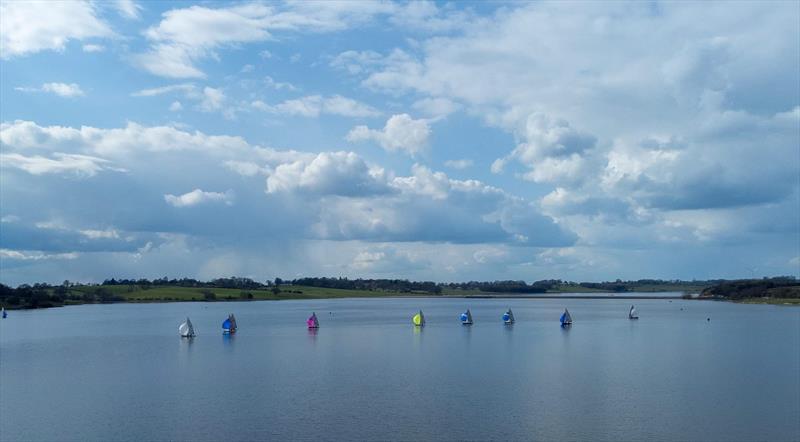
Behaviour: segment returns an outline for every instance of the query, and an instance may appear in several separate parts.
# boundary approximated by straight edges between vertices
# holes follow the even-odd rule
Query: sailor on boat
[[[513,324],[515,321],[513,313],[511,309],[510,308],[503,314],[502,318],[504,323],[507,324]]]
[[[468,308],[465,312],[460,315],[460,319],[462,323],[462,325],[472,325],[473,323],[473,319],[471,313],[469,309]]]
[[[179,333],[181,337],[191,338],[195,336],[195,332],[192,324],[189,318],[187,317],[185,322],[184,322],[179,325]]]
[[[315,312],[312,312],[312,316],[307,319],[307,327],[310,329],[315,329],[319,328],[319,323],[316,315]]]
[[[568,326],[572,325],[572,319],[568,309],[565,309],[565,312],[561,314],[560,320],[561,326]]]
[[[425,325],[425,319],[422,310],[420,310],[417,314],[413,316],[412,321],[413,324],[418,327],[421,327]]]
[[[226,334],[232,334],[236,332],[238,327],[237,326],[236,320],[232,312],[227,319],[222,323],[223,333]]]
[[[638,319],[639,319],[638,315],[634,306],[632,305],[629,311],[629,319],[633,320]]]

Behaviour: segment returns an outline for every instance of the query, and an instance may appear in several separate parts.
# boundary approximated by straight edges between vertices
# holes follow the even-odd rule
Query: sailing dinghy
[[[468,308],[465,312],[460,315],[460,319],[462,323],[462,325],[472,325],[473,323],[473,319],[471,313],[469,309]]]
[[[7,313],[4,307],[2,309],[2,318],[7,318]]]
[[[512,310],[510,308],[503,314],[502,318],[505,324],[512,324],[516,321],[515,320]]]
[[[560,318],[560,322],[562,326],[568,326],[572,325],[572,319],[568,309],[565,309],[565,310],[564,314],[563,312]]]
[[[629,319],[633,320],[638,319],[639,319],[638,315],[634,306],[632,305],[629,311]]]
[[[413,316],[412,321],[415,326],[420,327],[424,326],[425,324],[425,319],[422,310],[420,310],[417,314]]]
[[[195,332],[192,324],[189,318],[187,317],[185,322],[181,323],[178,330],[181,337],[191,338],[195,336]]]
[[[315,311],[307,320],[307,325],[308,329],[315,329],[319,328],[319,322],[315,313]]]
[[[236,320],[233,314],[230,314],[228,318],[222,323],[223,333],[226,334],[232,334],[236,332],[238,327],[237,326]]]

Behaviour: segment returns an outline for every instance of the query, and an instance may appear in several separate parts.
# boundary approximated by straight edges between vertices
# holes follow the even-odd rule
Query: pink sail
[[[319,328],[319,322],[314,312],[311,317],[308,318],[307,323],[308,328]]]

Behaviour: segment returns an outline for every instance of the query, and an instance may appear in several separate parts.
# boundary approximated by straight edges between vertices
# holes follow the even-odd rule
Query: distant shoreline
[[[421,290],[355,289],[286,284],[252,289],[172,285],[139,285],[131,284],[73,285],[51,286],[19,290],[0,298],[0,305],[9,310],[46,308],[70,305],[122,303],[196,302],[278,300],[301,300],[351,298],[412,298],[495,299],[574,299],[625,300],[665,300],[684,299],[717,301],[721,300],[754,304],[800,305],[800,300],[795,294],[797,286],[772,288],[769,292],[761,291],[761,286],[770,281],[739,281],[700,290],[698,286],[669,284],[653,284],[631,288],[627,291],[614,291],[563,284],[545,292],[535,293],[491,291],[442,287],[436,292]],[[21,291],[28,296],[16,296]],[[754,285],[759,291],[753,293]]]

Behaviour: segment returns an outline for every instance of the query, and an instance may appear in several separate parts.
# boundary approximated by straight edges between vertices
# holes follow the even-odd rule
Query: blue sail
[[[504,322],[508,322],[510,318],[510,316],[507,311],[506,313],[503,314],[502,318]]]
[[[230,319],[226,319],[222,324],[222,328],[225,330],[229,330],[231,328],[231,324]]]
[[[468,317],[466,313],[466,312],[461,314],[460,319],[462,322],[466,322],[468,321]]]
[[[560,321],[563,325],[566,321],[566,313],[562,313],[561,318],[560,316]]]

